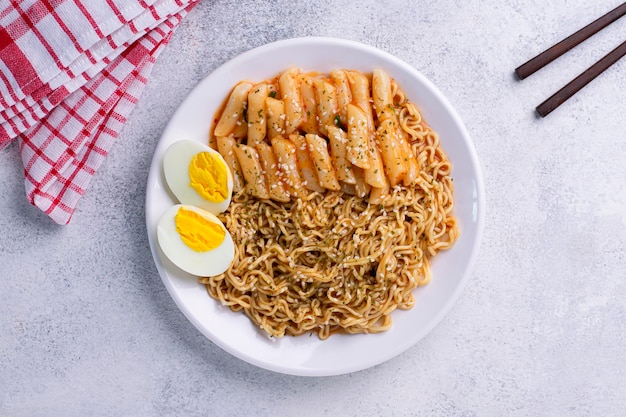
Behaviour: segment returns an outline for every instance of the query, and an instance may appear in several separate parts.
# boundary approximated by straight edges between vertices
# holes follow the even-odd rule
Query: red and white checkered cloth
[[[60,225],[68,223],[91,178],[103,161],[146,84],[156,58],[168,42],[183,18],[198,0],[0,0],[0,150],[17,137],[24,166],[26,194],[30,202],[41,209]]]

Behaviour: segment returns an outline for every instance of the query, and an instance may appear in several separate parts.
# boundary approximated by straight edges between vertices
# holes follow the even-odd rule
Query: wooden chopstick
[[[595,78],[620,59],[626,54],[626,41],[619,46],[586,70],[538,106],[536,108],[537,113],[543,118],[580,90]]]
[[[519,67],[515,69],[515,72],[520,79],[524,79],[570,50],[587,39],[626,14],[626,2],[625,2],[588,25],[538,55]]]

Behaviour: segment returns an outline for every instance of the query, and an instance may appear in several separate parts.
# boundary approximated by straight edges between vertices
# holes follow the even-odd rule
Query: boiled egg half
[[[179,140],[171,145],[164,153],[163,164],[164,175],[169,188],[181,204],[193,205],[215,214],[225,211],[230,203],[233,189],[233,177],[224,159],[218,152],[206,145],[192,140]]]
[[[160,247],[167,258],[179,268],[191,274],[199,276],[213,276],[218,275],[226,271],[234,258],[234,244],[230,234],[224,225],[214,214],[194,206],[179,204],[168,209],[162,216],[157,225],[157,237]]]

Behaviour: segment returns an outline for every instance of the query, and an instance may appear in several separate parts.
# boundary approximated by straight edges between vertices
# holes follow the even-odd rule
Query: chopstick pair
[[[521,81],[529,76],[614,22],[626,14],[626,2],[606,14],[530,60],[516,69],[515,72]],[[542,118],[546,116],[584,87],[603,72],[626,55],[626,41],[625,41],[554,94],[535,108],[537,112]]]

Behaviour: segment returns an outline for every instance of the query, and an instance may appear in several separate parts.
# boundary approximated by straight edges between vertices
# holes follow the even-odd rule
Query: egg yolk
[[[224,201],[228,195],[227,168],[218,155],[210,152],[200,152],[192,157],[189,167],[189,176],[191,181],[190,185],[196,190],[196,192],[206,200],[217,203]]]
[[[197,252],[204,252],[212,250],[221,245],[225,238],[226,233],[222,226],[209,220],[197,213],[191,210],[187,210],[181,207],[177,212],[175,217],[176,229],[184,243],[190,248]]]

